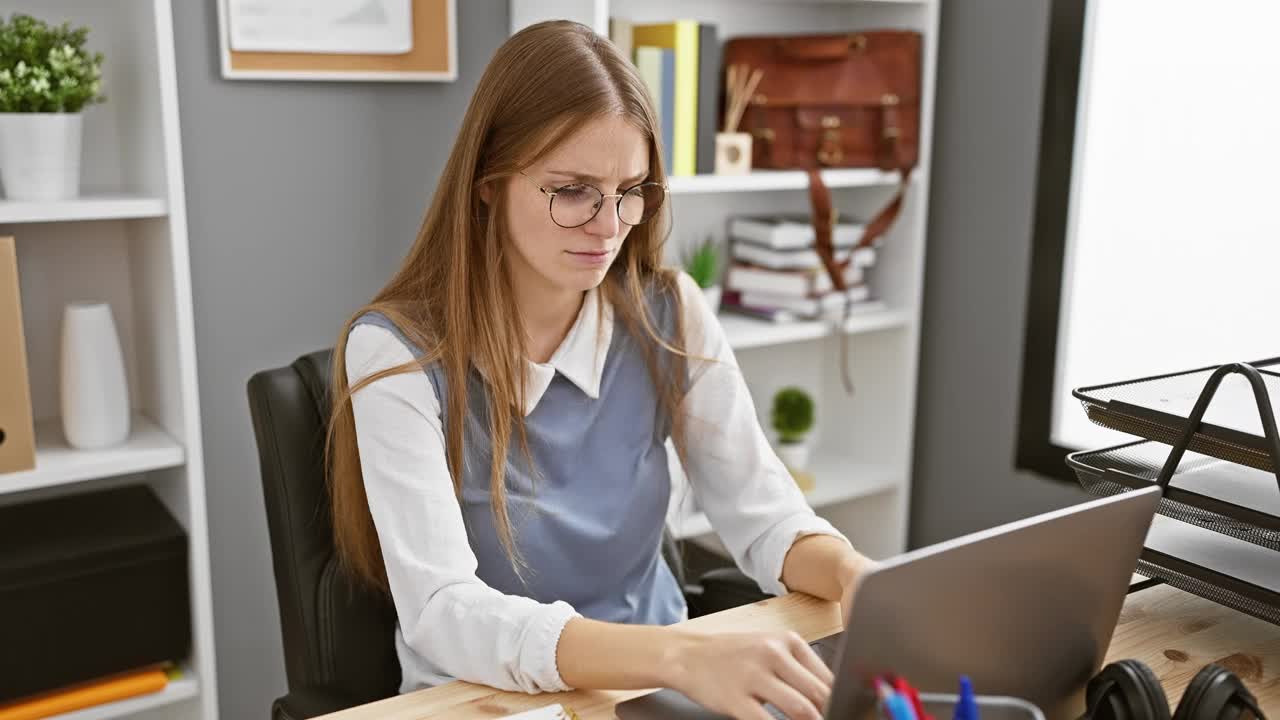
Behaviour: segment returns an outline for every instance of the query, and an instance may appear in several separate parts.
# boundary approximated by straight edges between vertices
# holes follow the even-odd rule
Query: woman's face
[[[514,252],[508,254],[516,282],[528,288],[549,291],[585,291],[600,285],[619,252],[631,226],[619,220],[618,197],[604,198],[593,218],[576,227],[562,227],[580,222],[594,211],[596,194],[584,185],[593,186],[605,195],[616,195],[648,179],[649,147],[641,131],[620,116],[594,118],[574,135],[521,174],[509,179],[509,224]],[[557,193],[554,201],[538,188]]]

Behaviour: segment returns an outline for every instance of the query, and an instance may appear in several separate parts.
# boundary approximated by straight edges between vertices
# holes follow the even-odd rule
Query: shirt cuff
[[[567,602],[555,601],[533,622],[522,648],[521,667],[530,668],[524,679],[522,690],[528,693],[565,691],[574,689],[565,684],[559,673],[557,662],[558,641],[568,620],[581,616]]]
[[[775,595],[785,595],[790,591],[782,582],[781,577],[786,557],[794,543],[801,538],[810,535],[827,535],[836,537],[851,545],[846,537],[837,530],[825,519],[811,513],[801,513],[789,517],[773,528],[765,542],[762,554],[765,573],[756,579],[763,591]]]

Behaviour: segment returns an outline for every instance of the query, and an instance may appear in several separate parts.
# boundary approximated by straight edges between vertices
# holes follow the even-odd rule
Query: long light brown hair
[[[664,182],[655,114],[644,84],[631,63],[607,40],[579,23],[552,21],[529,26],[512,36],[497,50],[479,82],[415,242],[391,282],[345,323],[335,347],[332,384],[334,395],[325,449],[335,542],[342,563],[355,576],[387,592],[386,572],[361,473],[350,397],[366,385],[393,374],[421,371],[434,362],[441,368],[450,391],[444,422],[447,461],[456,493],[463,487],[464,423],[469,411],[466,379],[473,368],[483,377],[491,448],[491,508],[502,545],[519,573],[521,562],[506,505],[505,466],[514,431],[525,457],[531,458],[523,421],[526,338],[504,257],[509,247],[504,179],[533,164],[597,116],[617,115],[634,124],[649,141],[649,181]],[[664,359],[684,356],[676,275],[661,265],[668,224],[666,212],[631,229],[599,290],[632,336],[653,340],[639,344],[680,457],[684,456],[684,424],[676,411],[686,384]],[[349,387],[344,359],[347,335],[356,319],[368,310],[382,313],[425,353],[418,360],[373,374]],[[657,291],[671,300],[676,327],[665,338],[656,327],[645,296]],[[478,190],[487,184],[494,191],[486,205]]]

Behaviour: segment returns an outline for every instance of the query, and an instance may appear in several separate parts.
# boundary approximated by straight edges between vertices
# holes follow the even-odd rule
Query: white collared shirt
[[[583,304],[574,323],[547,363],[526,361],[527,393],[524,415],[529,416],[536,407],[557,371],[592,399],[598,399],[605,360],[611,343],[614,325],[612,308],[594,288],[585,294]]]
[[[493,590],[476,577],[477,560],[470,547],[447,463],[439,402],[426,373],[406,373],[386,377],[362,389],[352,400],[364,485],[381,546],[398,619],[396,643],[402,669],[402,692],[459,678],[502,689],[535,692],[568,689],[556,668],[556,649],[563,626],[578,613],[564,602],[545,604]],[[699,365],[681,409],[687,417],[687,471],[695,498],[739,566],[767,592],[783,595],[787,590],[780,580],[785,555],[797,538],[814,533],[842,537],[827,521],[816,516],[770,445],[758,421],[754,405],[723,330],[697,285],[684,273],[680,279],[686,351],[718,362]],[[526,416],[534,410],[557,371],[592,399],[598,399],[603,366],[613,335],[613,311],[597,290],[590,290],[569,332],[547,363],[527,362]],[[345,358],[349,383],[381,370],[411,361],[414,357],[393,333],[375,325],[358,325],[349,335]]]

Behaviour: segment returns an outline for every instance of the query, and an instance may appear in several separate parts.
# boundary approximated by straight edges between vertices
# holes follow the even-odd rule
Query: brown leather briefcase
[[[738,129],[753,134],[753,168],[808,169],[818,251],[837,288],[845,289],[843,265],[835,262],[830,230],[836,219],[832,211],[829,193],[818,172],[822,168],[873,167],[901,173],[900,188],[891,201],[869,223],[859,246],[870,246],[887,230],[900,210],[902,197],[918,155],[921,90],[921,35],[913,31],[888,30],[835,34],[788,36],[751,36],[731,38],[725,42],[724,63],[763,71]]]

